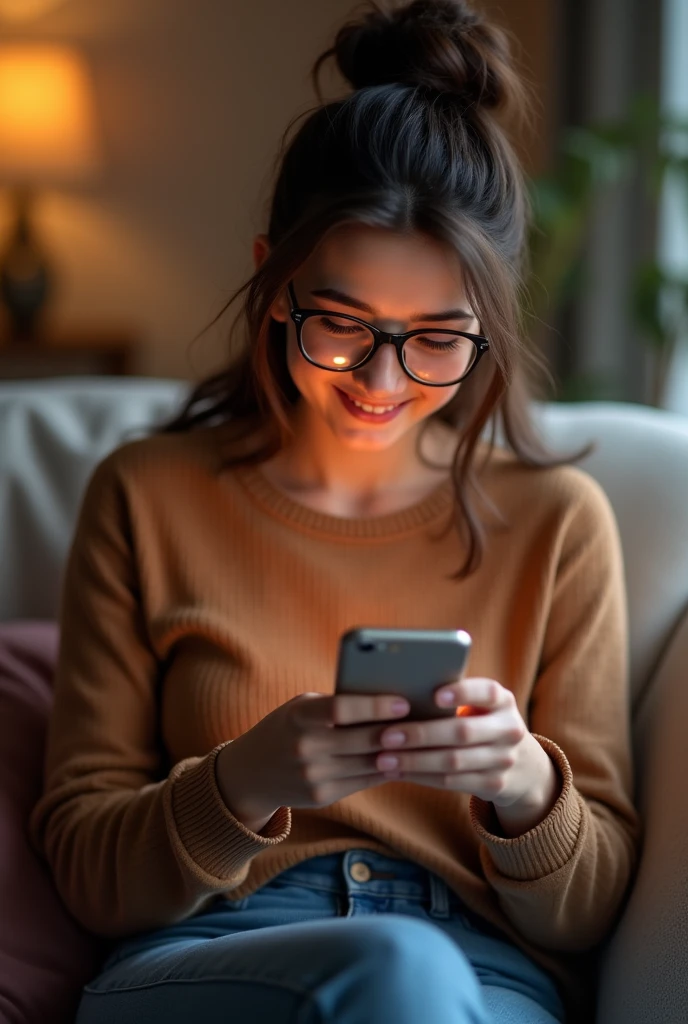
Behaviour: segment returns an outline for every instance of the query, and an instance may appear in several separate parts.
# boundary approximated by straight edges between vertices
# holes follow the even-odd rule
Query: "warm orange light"
[[[90,174],[98,165],[95,126],[89,77],[83,61],[76,52],[65,47],[17,44],[0,47],[0,174],[3,179],[16,183],[43,183],[56,179],[69,179]]]
[[[337,365],[341,366],[346,365],[350,362],[346,357],[340,356],[335,356],[332,361]]]
[[[0,0],[0,15],[14,21],[26,21],[39,16],[60,5],[64,0]]]

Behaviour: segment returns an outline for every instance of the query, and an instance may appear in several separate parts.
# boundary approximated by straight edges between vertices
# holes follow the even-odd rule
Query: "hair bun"
[[[317,64],[333,53],[341,72],[354,89],[389,83],[419,85],[460,96],[464,102],[489,109],[505,107],[522,94],[522,86],[512,66],[506,32],[487,22],[463,0],[416,0],[394,9],[383,9],[373,0],[368,0],[369,11],[361,19],[348,22],[339,29],[332,49],[323,54]]]

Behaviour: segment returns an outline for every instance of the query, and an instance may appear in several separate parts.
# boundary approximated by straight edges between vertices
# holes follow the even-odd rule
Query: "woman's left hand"
[[[434,694],[438,707],[448,707],[440,699],[440,694],[448,691],[457,710],[456,716],[422,721],[400,721],[387,727],[380,736],[384,751],[377,756],[377,767],[391,779],[410,781],[437,788],[463,791],[493,803],[496,808],[515,808],[520,804],[533,810],[553,804],[556,798],[557,773],[548,755],[529,730],[518,709],[512,692],[492,678],[468,677],[442,687]],[[402,743],[392,741],[394,733],[405,737]],[[391,757],[399,759],[396,767],[386,760]]]

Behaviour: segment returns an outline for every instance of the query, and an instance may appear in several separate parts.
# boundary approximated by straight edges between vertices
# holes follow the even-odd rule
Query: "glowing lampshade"
[[[59,6],[64,0],[0,0],[0,15],[8,20],[19,21],[26,21],[44,14],[53,8]]]
[[[0,47],[0,178],[7,183],[39,184],[88,177],[99,165],[91,87],[85,63],[75,51],[63,46],[14,44]]]

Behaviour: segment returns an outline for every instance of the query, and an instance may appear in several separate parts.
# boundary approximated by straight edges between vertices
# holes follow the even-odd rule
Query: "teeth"
[[[383,407],[368,405],[370,404],[361,403],[353,399],[351,399],[354,405],[366,412],[381,415],[394,409],[397,405],[392,405]]]

